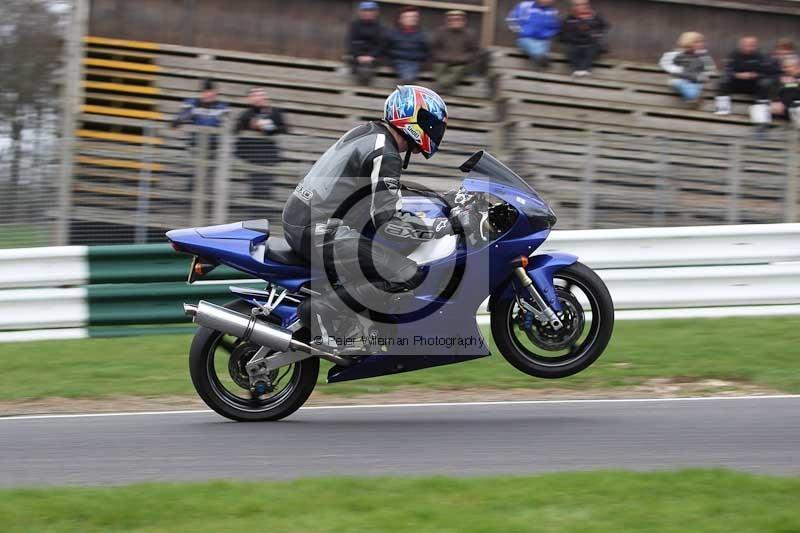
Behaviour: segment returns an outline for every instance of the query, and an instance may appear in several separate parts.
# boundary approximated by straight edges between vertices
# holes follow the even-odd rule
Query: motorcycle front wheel
[[[614,323],[614,311],[613,302],[605,284],[593,270],[577,262],[557,272],[554,276],[554,282],[562,310],[559,316],[564,326],[556,331],[548,324],[540,324],[520,302],[521,294],[511,299],[493,303],[491,314],[491,330],[498,349],[505,359],[520,371],[539,378],[556,379],[573,375],[589,367],[603,352],[611,339]]]
[[[260,347],[212,329],[200,327],[194,337],[191,347],[189,361],[191,379],[198,394],[209,407],[222,416],[238,421],[274,421],[287,417],[301,407],[310,396],[316,384],[319,371],[319,358],[312,357],[274,371],[270,378],[274,388],[258,396],[251,392],[245,365]],[[224,307],[248,315],[251,307],[241,300],[228,303]]]

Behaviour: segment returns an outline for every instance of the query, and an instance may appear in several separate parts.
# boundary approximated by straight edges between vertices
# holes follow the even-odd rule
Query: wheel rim
[[[211,343],[206,361],[206,370],[212,390],[218,398],[234,409],[254,413],[269,411],[286,401],[298,387],[302,376],[302,365],[297,363],[277,369],[274,373],[273,382],[275,386],[274,390],[256,398],[244,384],[249,382],[241,372],[244,366],[241,362],[249,359],[258,347],[254,346],[252,353],[242,349],[240,340],[219,332]],[[241,361],[232,361],[234,357],[238,357]]]
[[[558,339],[558,333],[553,331],[551,327],[539,328],[535,324],[530,332],[524,328],[524,320],[520,320],[521,308],[515,300],[509,307],[506,322],[507,333],[515,349],[525,358],[538,365],[551,368],[565,367],[579,361],[587,354],[598,338],[602,318],[599,311],[599,300],[587,283],[579,278],[568,273],[558,273],[554,278],[557,293],[562,306],[562,312],[558,315],[565,323],[565,331],[560,334],[572,336],[567,345],[560,349],[552,349],[560,344],[556,342],[549,345],[541,339]],[[578,331],[567,329],[571,327],[580,329]]]

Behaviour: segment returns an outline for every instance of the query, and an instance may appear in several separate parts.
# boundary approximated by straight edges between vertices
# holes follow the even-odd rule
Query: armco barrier
[[[540,252],[559,250],[579,255],[582,261],[596,269],[609,286],[620,318],[690,317],[765,314],[800,314],[800,224],[694,227],[554,232]],[[179,304],[202,298],[221,303],[231,299],[226,280],[239,284],[260,281],[246,280],[242,274],[227,268],[216,269],[207,280],[189,287],[184,283],[190,263],[187,256],[175,253],[167,244],[93,247],[62,247],[0,250],[0,341],[134,334],[143,331],[177,331],[173,326],[187,323]]]

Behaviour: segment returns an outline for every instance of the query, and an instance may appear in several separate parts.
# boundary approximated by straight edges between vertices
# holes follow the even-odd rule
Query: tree
[[[63,22],[65,18],[67,4],[63,1],[49,0],[1,0],[0,5],[0,137],[5,137],[9,149],[10,159],[7,178],[0,174],[8,193],[2,195],[12,208],[19,204],[22,161],[26,153],[24,141],[27,131],[42,127],[48,122],[41,117],[50,117],[50,123],[55,120],[58,104],[57,73],[61,58]],[[31,131],[38,139],[41,132]]]

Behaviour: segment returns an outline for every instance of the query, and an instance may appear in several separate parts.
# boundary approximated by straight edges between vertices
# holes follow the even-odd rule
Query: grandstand
[[[317,157],[348,125],[375,118],[394,79],[388,68],[380,71],[372,87],[355,86],[342,60],[279,55],[88,34],[80,39],[80,106],[77,110],[68,219],[72,244],[158,240],[170,228],[258,216],[276,216],[290,190]],[[451,120],[443,152],[431,161],[415,163],[407,175],[439,190],[454,185],[458,166],[474,149],[487,148],[505,158],[553,204],[563,228],[779,222],[797,219],[797,139],[794,131],[776,127],[765,140],[754,139],[741,102],[737,114],[719,118],[706,109],[688,110],[680,106],[655,64],[610,56],[600,61],[591,78],[572,79],[560,57],[546,73],[532,71],[514,48],[493,45],[489,75],[469,78],[448,100]],[[234,116],[244,108],[247,89],[255,85],[266,87],[273,103],[285,111],[291,132],[279,138],[284,160],[267,170],[274,180],[274,193],[267,199],[250,197],[247,174],[261,170],[235,157],[229,127],[218,133],[221,146],[212,154],[202,141],[191,151],[185,142],[191,128],[172,129],[168,125],[184,99],[196,95],[201,79],[215,79],[222,100],[230,104]],[[209,131],[197,129],[201,139]]]

